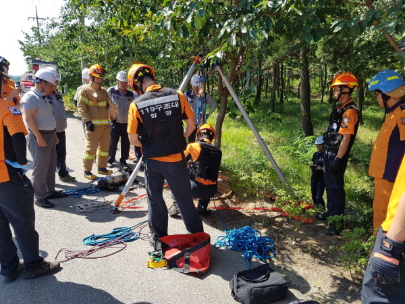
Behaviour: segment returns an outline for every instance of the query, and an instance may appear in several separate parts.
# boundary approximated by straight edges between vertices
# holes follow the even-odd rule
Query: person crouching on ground
[[[199,200],[198,208],[197,209],[199,214],[203,216],[210,216],[212,211],[207,208],[211,197],[213,197],[216,192],[219,169],[222,157],[222,153],[220,149],[211,143],[215,138],[215,129],[209,124],[204,124],[197,130],[197,142],[188,144],[184,153],[186,162],[187,162],[190,174],[190,181],[192,193],[192,197]],[[169,215],[173,216],[181,214],[175,201],[169,211]]]

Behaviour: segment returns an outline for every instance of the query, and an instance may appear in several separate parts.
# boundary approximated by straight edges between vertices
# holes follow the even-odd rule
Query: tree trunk
[[[301,96],[301,80],[298,84],[297,93],[297,98],[300,98]]]
[[[220,102],[221,102],[219,111],[216,122],[216,134],[215,145],[220,148],[221,146],[222,134],[221,129],[222,131],[222,125],[226,114],[227,106],[227,100],[229,93],[227,87],[223,85],[222,78],[220,74],[218,73],[217,78],[218,76],[218,89],[220,96]]]
[[[265,91],[265,95],[266,99],[268,98],[269,86],[269,77],[270,79],[269,73],[267,73],[266,80]]]
[[[327,76],[327,65],[325,62],[323,65],[324,69],[324,73],[321,73],[325,76],[324,77],[321,89],[321,103],[323,103],[324,99],[325,92],[327,88],[327,81],[328,83]]]
[[[359,85],[357,99],[357,105],[359,109],[359,122],[362,126],[364,124],[363,120],[362,111],[365,98],[365,96],[364,92],[365,92],[364,88],[365,84],[362,78],[363,77],[357,77]]]
[[[256,95],[254,103],[256,105],[258,105],[261,100],[262,89],[263,83],[263,74],[259,74],[258,77],[258,85],[256,91]],[[263,68],[262,67],[262,65],[260,61],[259,62],[259,69]]]
[[[273,84],[271,96],[270,105],[270,111],[274,113],[275,111],[275,95],[277,91],[277,86],[279,75],[279,67],[278,63],[276,63],[273,68]]]
[[[280,74],[280,80],[279,82],[281,83],[280,90],[279,98],[280,100],[280,104],[283,104],[284,94],[284,65],[282,61],[281,65]]]
[[[310,102],[310,91],[309,68],[309,64],[307,55],[308,51],[307,44],[303,44],[300,51],[300,63],[301,67],[300,69],[301,91],[301,125],[304,136],[310,136],[314,134],[313,127],[311,119]]]

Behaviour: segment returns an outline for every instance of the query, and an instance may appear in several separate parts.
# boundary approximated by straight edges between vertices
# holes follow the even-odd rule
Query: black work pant
[[[316,205],[325,207],[325,202],[323,198],[323,196],[325,188],[325,182],[323,181],[317,181],[312,175],[311,180],[311,185],[312,199],[314,204]]]
[[[326,150],[324,156],[324,178],[327,196],[327,206],[329,213],[331,216],[344,214],[345,204],[344,176],[345,171],[347,166],[347,159],[343,158],[341,162],[341,166],[336,174],[330,174],[329,170],[331,162],[336,158],[336,152],[331,150]]]
[[[155,238],[160,238],[168,235],[168,213],[166,204],[163,198],[163,189],[165,178],[175,198],[184,223],[188,232],[191,233],[203,232],[203,227],[201,219],[195,208],[192,198],[189,176],[189,172],[186,167],[184,161],[174,162],[163,162],[151,159],[146,159],[145,165],[146,188],[149,208],[148,215],[149,226],[153,233]]]
[[[400,264],[400,275],[401,279],[400,283],[392,284],[382,284],[374,279],[372,278],[370,268],[368,264],[365,275],[363,281],[361,296],[362,304],[381,304],[385,303],[396,304],[401,304],[405,303],[405,258],[401,255]],[[382,229],[380,228],[377,234],[376,241],[372,252],[370,256],[373,256],[375,251],[380,247],[383,236]]]
[[[199,205],[203,205],[206,209],[212,197],[213,197],[216,192],[217,188],[217,184],[211,185],[205,185],[196,181],[195,179],[190,180],[192,194],[192,198],[194,199],[198,199],[199,201]]]
[[[0,253],[1,275],[8,275],[18,267],[19,262],[19,258],[17,254],[17,248],[13,240],[10,225],[14,228],[15,237],[21,251],[24,260],[25,268],[29,270],[35,269],[43,260],[39,255],[39,237],[35,227],[34,196],[34,189],[28,179],[24,182],[20,177],[15,177],[7,182],[0,183]]]
[[[66,165],[66,136],[65,131],[61,131],[63,132],[56,132],[56,134],[59,140],[59,142],[56,146],[57,161],[56,170],[58,173],[59,177],[64,177],[68,175],[68,173]]]
[[[125,163],[129,156],[130,143],[127,131],[127,125],[129,124],[123,123],[113,122],[115,123],[111,123],[110,130],[111,137],[110,142],[108,162],[113,163],[115,160],[118,142],[121,137],[121,156],[120,161],[121,163]]]

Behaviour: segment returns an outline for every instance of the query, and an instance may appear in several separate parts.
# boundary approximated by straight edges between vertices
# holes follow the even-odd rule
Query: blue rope
[[[58,192],[69,195],[71,197],[75,198],[79,198],[83,196],[84,195],[89,195],[99,193],[101,190],[98,188],[93,188],[94,181],[95,182],[103,179],[105,178],[97,178],[91,182],[90,186],[88,187],[81,188],[68,190],[62,190]]]
[[[132,230],[146,223],[148,221],[144,221],[130,227],[122,227],[114,228],[111,233],[104,234],[98,235],[94,235],[94,234],[83,239],[82,243],[86,245],[94,246],[101,245],[108,242],[115,240],[116,238],[117,242],[126,242],[130,242],[139,239],[139,234],[135,232],[132,232]]]
[[[224,227],[224,230],[226,234],[225,236],[219,236],[214,244],[214,248],[218,249],[224,246],[232,250],[244,250],[244,258],[247,263],[248,269],[251,269],[250,265],[250,261],[252,257],[254,257],[261,260],[265,263],[267,263],[266,259],[271,259],[276,255],[274,247],[274,243],[272,239],[268,236],[261,236],[261,233],[249,226],[244,227],[239,229],[234,229],[228,232],[224,221],[220,214],[218,209],[216,209],[215,200],[214,201],[214,205],[217,213]],[[267,254],[270,250],[271,255]]]

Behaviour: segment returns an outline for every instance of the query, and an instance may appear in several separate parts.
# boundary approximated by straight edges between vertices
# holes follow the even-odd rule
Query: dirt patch
[[[270,203],[265,201],[245,202],[239,201],[227,193],[226,199],[215,200],[215,206],[229,209],[220,209],[219,213],[228,230],[249,226],[272,238],[275,244],[277,255],[270,262],[278,271],[284,275],[289,282],[289,288],[297,290],[304,296],[303,300],[316,300],[322,303],[360,303],[361,281],[362,275],[357,279],[357,283],[353,283],[349,271],[345,270],[341,262],[342,252],[330,249],[334,246],[341,247],[347,241],[341,236],[325,236],[326,223],[319,221],[312,217],[313,222],[299,224],[275,211],[261,210],[252,210],[252,208],[268,208],[273,207]],[[224,230],[218,218],[214,215],[205,219],[211,226]],[[212,202],[209,207],[215,208]],[[234,207],[243,209],[230,209]]]

